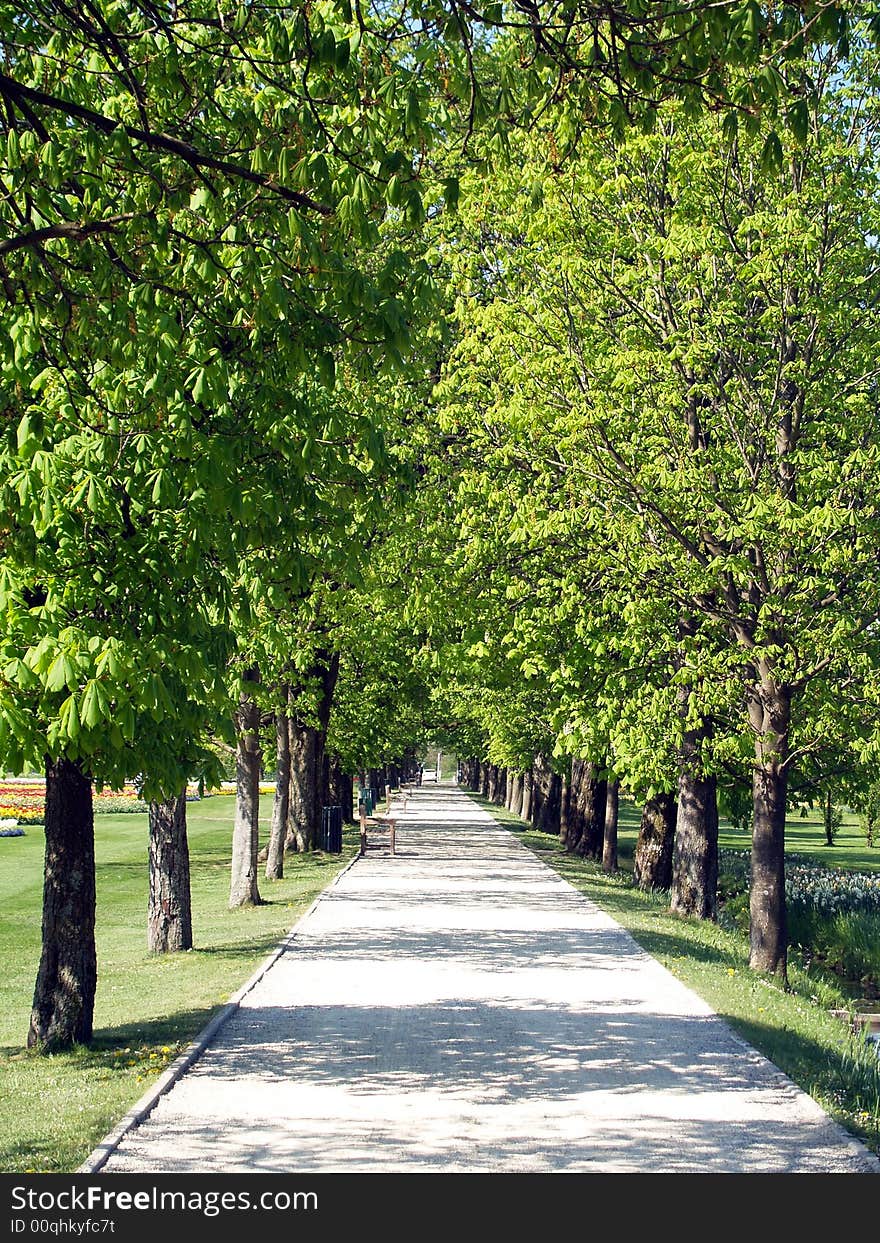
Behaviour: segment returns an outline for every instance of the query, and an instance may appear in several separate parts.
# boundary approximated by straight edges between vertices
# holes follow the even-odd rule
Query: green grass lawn
[[[796,814],[786,819],[786,852],[810,857],[815,862],[831,868],[839,867],[860,871],[880,871],[880,847],[867,848],[856,814],[846,812],[833,848],[826,845],[821,816],[818,810],[813,810],[805,820]],[[625,797],[620,801],[620,843],[624,855],[631,858],[635,848],[638,832],[641,808]],[[734,828],[723,818],[719,825],[719,846],[723,849],[750,850],[750,834]]]
[[[815,1098],[836,1119],[880,1153],[880,1059],[875,1051],[850,1037],[847,1025],[829,1014],[829,1009],[847,1006],[847,992],[830,973],[805,968],[796,950],[791,953],[789,974],[791,991],[786,994],[774,980],[755,975],[748,968],[748,941],[743,932],[669,914],[667,894],[644,894],[631,883],[632,858],[638,827],[638,810],[630,803],[621,803],[620,846],[621,873],[613,877],[603,873],[600,865],[568,855],[560,849],[556,837],[534,831],[510,813],[473,794],[469,794],[582,893],[591,898],[630,931],[639,944],[703,998],[741,1034]],[[797,820],[803,835],[797,838],[797,852],[810,853],[813,848],[820,859],[839,853],[860,870],[877,865],[863,843],[842,833],[835,851],[821,847],[821,827]],[[732,847],[735,830],[723,831],[723,844]],[[746,849],[740,833],[737,844]]]
[[[4,969],[0,983],[0,1171],[72,1171],[246,978],[356,851],[355,835],[346,829],[343,854],[286,858],[284,881],[260,883],[264,906],[233,911],[227,910],[233,797],[218,796],[188,805],[195,949],[186,953],[155,957],[146,951],[147,867],[147,819],[145,814],[96,816],[98,984],[93,1045],[45,1057],[24,1050],[40,948],[43,830],[31,825],[23,838],[0,838],[0,948]],[[261,798],[261,819],[268,833],[272,796]]]

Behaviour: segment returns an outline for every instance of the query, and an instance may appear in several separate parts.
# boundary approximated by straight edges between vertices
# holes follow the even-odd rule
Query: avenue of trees
[[[455,257],[471,293],[458,312],[464,330],[440,390],[441,423],[456,442],[463,510],[460,549],[465,577],[488,562],[494,582],[484,589],[485,635],[469,649],[477,681],[495,676],[503,722],[485,721],[495,758],[517,770],[524,739],[510,736],[519,683],[540,685],[547,733],[542,762],[574,756],[566,798],[580,805],[581,760],[588,759],[610,797],[620,779],[649,800],[652,816],[678,802],[671,881],[673,909],[707,918],[715,914],[718,782],[752,786],[751,964],[785,976],[784,825],[788,784],[829,758],[846,774],[876,759],[878,576],[878,266],[877,65],[867,48],[846,62],[827,49],[788,69],[790,94],[803,104],[801,131],[780,139],[780,166],[768,174],[765,135],[728,140],[721,117],[686,120],[678,103],[660,109],[653,131],[614,143],[597,136],[563,169],[542,178],[538,139],[525,141],[515,171],[468,197],[473,245]],[[587,795],[588,826],[563,825],[567,847],[602,853],[589,828],[594,794]]]
[[[717,787],[753,786],[752,965],[785,975],[782,835],[787,785],[876,761],[876,72],[873,28],[850,3],[573,3],[468,5],[442,0],[365,7],[334,0],[286,6],[106,0],[78,7],[47,0],[0,11],[0,282],[3,288],[0,760],[5,769],[43,768],[47,784],[43,946],[27,1043],[47,1050],[90,1039],[96,982],[93,788],[137,776],[150,803],[150,948],[160,952],[191,946],[184,789],[188,781],[216,782],[233,755],[238,786],[229,903],[259,903],[259,879],[281,876],[286,852],[313,849],[324,803],[350,804],[353,773],[407,762],[438,729],[476,762],[493,798],[506,768],[505,798],[560,829],[567,846],[615,864],[612,814],[620,781],[646,800],[645,883],[663,883],[647,851],[653,832],[680,912],[713,916]],[[260,859],[260,767],[279,774],[266,858]]]

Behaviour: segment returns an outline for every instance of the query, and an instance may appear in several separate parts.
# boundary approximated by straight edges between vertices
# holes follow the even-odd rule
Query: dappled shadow
[[[248,1074],[258,1061],[263,1082],[296,1079],[298,1086],[325,1081],[355,1086],[360,1093],[433,1088],[467,1098],[475,1088],[496,1098],[539,1097],[549,1100],[589,1091],[638,1092],[643,1090],[693,1093],[707,1090],[751,1091],[743,1072],[743,1050],[716,1016],[639,1013],[639,1000],[620,998],[576,1007],[534,1001],[530,1004],[451,999],[411,1008],[404,1021],[398,1006],[332,1006],[248,1007],[236,1015],[202,1067],[219,1081]]]
[[[628,964],[648,962],[648,956],[631,940],[616,929],[579,928],[569,930],[543,929],[416,929],[392,927],[385,931],[363,928],[334,932],[332,940],[295,938],[287,948],[286,954],[337,963],[356,960],[372,963],[386,961],[423,963],[427,971],[433,963],[450,961],[467,971],[491,971],[542,968],[573,971],[618,971]]]
[[[458,790],[432,787],[412,795],[412,815],[398,822],[399,856],[391,858],[382,841],[329,892],[200,1060],[111,1159],[108,1170],[576,1170],[812,1170],[855,1168],[856,1160],[826,1118],[586,897],[579,894]],[[651,939],[663,952],[690,952],[690,946],[664,933]]]
[[[188,1088],[201,1107],[198,1119],[160,1106],[162,1145],[148,1150],[151,1122],[126,1141],[113,1168],[262,1170],[517,1169],[589,1170],[818,1171],[855,1164],[845,1150],[828,1156],[837,1135],[819,1111],[792,1109],[793,1093],[770,1065],[744,1047],[717,1017],[626,1012],[624,1000],[587,1010],[535,1002],[510,1004],[451,999],[403,1010],[392,1006],[263,1006],[241,1011],[224,1030],[222,1038],[189,1076]]]

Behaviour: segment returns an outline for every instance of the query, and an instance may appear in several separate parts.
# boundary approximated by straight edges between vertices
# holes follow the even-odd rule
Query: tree
[[[614,518],[604,529],[605,546],[626,568],[629,587],[607,562],[605,577],[625,621],[624,650],[664,664],[681,698],[680,736],[698,757],[694,778],[709,783],[725,764],[744,770],[750,749],[754,805],[751,962],[754,968],[785,974],[782,832],[789,769],[854,685],[869,699],[875,694],[874,474],[877,456],[870,413],[876,390],[874,329],[876,168],[866,153],[874,148],[873,62],[861,55],[843,68],[827,57],[810,67],[823,92],[819,105],[801,95],[805,130],[782,147],[782,172],[767,156],[765,134],[728,140],[713,118],[688,124],[672,106],[650,136],[635,137],[545,181],[536,208],[511,186],[519,232],[495,263],[498,296],[483,311],[472,309],[472,345],[452,363],[449,386],[458,384],[465,364],[483,387],[483,420],[529,438],[529,469],[542,451],[563,497],[578,487],[584,506]],[[711,862],[714,812],[701,813],[701,854]],[[533,263],[541,277],[523,293],[522,275]],[[715,903],[710,869],[696,888]],[[788,80],[796,92],[800,69],[793,66]]]

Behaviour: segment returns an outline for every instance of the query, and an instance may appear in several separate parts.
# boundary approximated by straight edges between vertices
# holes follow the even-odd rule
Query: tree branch
[[[129,213],[91,222],[66,222],[41,228],[0,242],[0,255],[39,244],[53,238],[67,238],[78,241],[95,234],[111,232],[122,222],[133,219],[133,213]]]
[[[0,73],[0,94],[24,112],[23,104],[30,102],[77,119],[107,135],[121,129],[130,139],[156,151],[163,151],[179,157],[195,169],[210,168],[234,178],[258,185],[301,208],[312,210],[326,216],[332,215],[332,208],[313,199],[307,195],[280,185],[267,176],[230,161],[211,156],[188,143],[171,135],[153,132],[119,122],[83,106],[19,83],[5,74]]]

